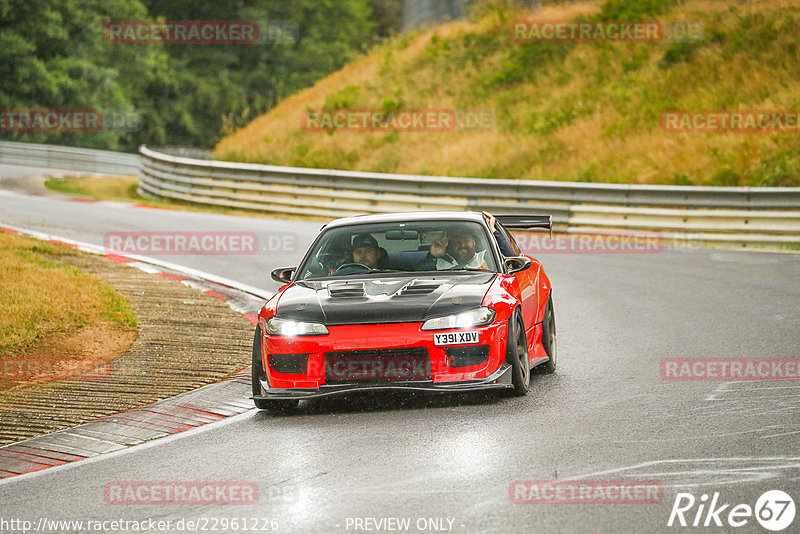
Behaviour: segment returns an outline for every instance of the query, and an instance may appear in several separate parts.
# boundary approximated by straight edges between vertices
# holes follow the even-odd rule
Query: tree
[[[211,147],[227,129],[239,127],[276,105],[278,101],[340,68],[399,25],[399,0],[170,0],[0,0],[0,69],[7,74],[0,78],[0,108],[93,108],[116,113],[131,113],[139,118],[139,124],[123,124],[123,130],[104,129],[98,132],[0,132],[4,139],[135,151],[140,143]],[[104,24],[113,20],[159,20],[259,20],[263,29],[275,23],[296,27],[296,41],[240,45],[122,44],[108,42],[103,33]]]

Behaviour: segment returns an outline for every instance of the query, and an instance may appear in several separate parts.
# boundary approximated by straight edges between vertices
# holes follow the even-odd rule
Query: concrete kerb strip
[[[155,439],[195,428],[243,413],[253,408],[250,393],[250,368],[246,367],[216,383],[166,399],[66,429],[0,447],[0,480],[117,451]],[[138,268],[148,273],[175,279],[187,285],[204,289],[206,293],[223,301],[255,325],[255,312],[273,295],[261,289],[194,269],[144,256],[121,254],[110,254],[102,247],[61,237],[11,226],[0,226],[0,231],[23,235],[69,246]]]

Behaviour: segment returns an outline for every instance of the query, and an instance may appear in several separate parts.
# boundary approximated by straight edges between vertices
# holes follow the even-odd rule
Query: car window
[[[521,250],[511,234],[498,222],[496,222],[495,227],[494,236],[501,252],[505,257],[518,256],[522,254]]]
[[[485,228],[480,223],[469,221],[435,221],[425,221],[354,225],[327,229],[315,244],[298,270],[300,280],[312,278],[364,274],[369,272],[453,270],[478,270],[497,271],[497,266]]]

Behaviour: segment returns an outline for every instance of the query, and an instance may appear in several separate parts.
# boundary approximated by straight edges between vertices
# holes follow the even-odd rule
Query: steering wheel
[[[343,264],[337,268],[335,272],[338,272],[347,268],[356,268],[360,269],[352,272],[359,272],[359,270],[363,268],[363,272],[368,272],[374,270],[366,264],[355,262],[351,262]]]

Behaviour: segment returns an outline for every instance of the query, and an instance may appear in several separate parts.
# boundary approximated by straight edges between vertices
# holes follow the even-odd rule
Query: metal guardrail
[[[139,155],[109,151],[39,144],[11,142],[0,142],[0,164],[41,167],[56,170],[72,171],[112,175],[122,175],[139,174]]]
[[[485,210],[507,214],[551,214],[557,227],[575,229],[618,229],[658,231],[663,237],[687,240],[779,245],[800,242],[800,188],[776,188],[655,186],[417,176],[285,167],[191,159],[164,153],[142,146],[139,194],[160,198],[170,198],[197,203],[278,213],[310,215],[332,218],[356,214],[416,210]]]
[[[557,228],[579,231],[614,229],[656,231],[665,237],[686,240],[773,245],[800,244],[800,188],[744,188],[599,184],[524,180],[506,180],[398,175],[209,161],[207,152],[187,149],[162,149],[158,151],[142,146],[139,155],[89,149],[0,141],[0,164],[32,166],[61,170],[103,174],[140,174],[139,191],[143,196],[174,199],[201,204],[247,209],[286,215],[308,215],[330,218],[367,213],[422,210],[484,210],[507,214],[551,214]]]

